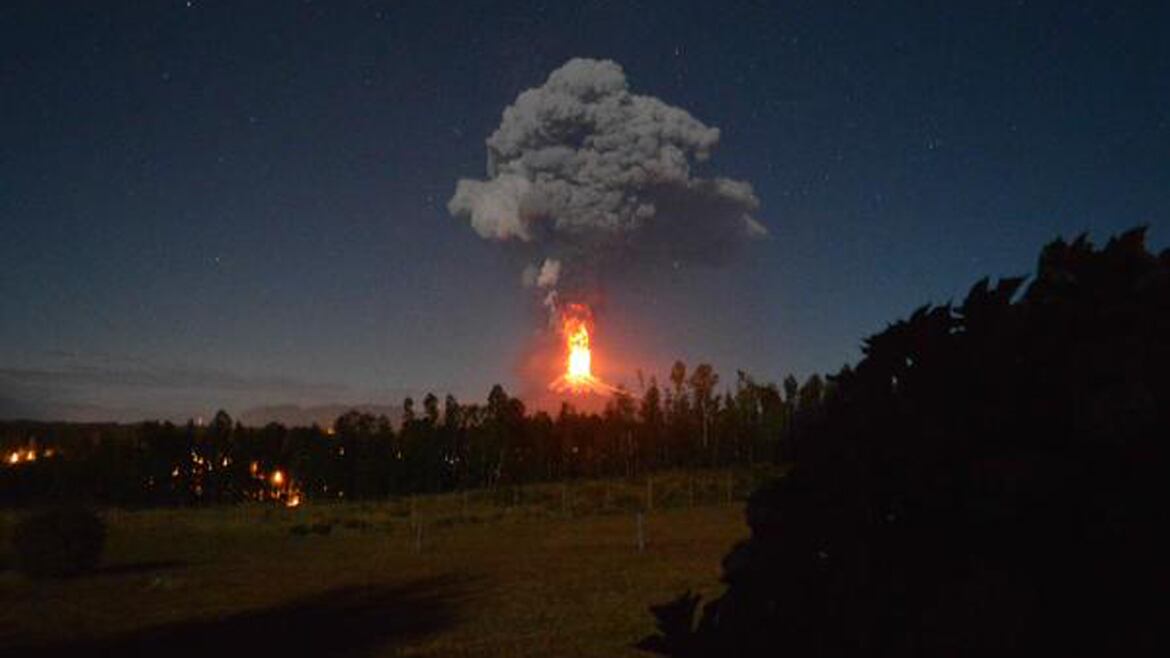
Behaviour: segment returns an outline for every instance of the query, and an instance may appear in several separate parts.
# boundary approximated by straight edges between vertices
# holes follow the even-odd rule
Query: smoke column
[[[653,97],[631,93],[621,65],[609,60],[573,59],[551,73],[544,85],[523,91],[504,112],[500,125],[487,140],[487,179],[460,179],[447,208],[452,215],[469,220],[473,229],[486,240],[521,243],[533,253],[522,278],[525,285],[537,291],[555,319],[562,305],[588,299],[606,281],[630,271],[630,264],[662,259],[675,264],[694,263],[718,264],[727,260],[743,242],[767,235],[767,230],[753,216],[760,204],[749,183],[721,177],[701,178],[691,170],[708,160],[721,138],[718,128],[708,127],[683,110]]]

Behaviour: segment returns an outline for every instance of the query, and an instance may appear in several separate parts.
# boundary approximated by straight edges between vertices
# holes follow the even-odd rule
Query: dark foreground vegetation
[[[697,598],[689,595],[655,609],[662,632],[642,647],[677,656],[836,656],[1149,655],[1164,635],[1160,603],[1168,589],[1165,498],[1170,411],[1170,251],[1151,255],[1144,246],[1144,231],[1134,230],[1095,250],[1085,239],[1050,244],[1041,254],[1038,271],[1021,295],[1022,279],[977,283],[962,304],[923,308],[867,340],[862,361],[831,378],[823,409],[792,445],[793,471],[749,500],[750,537],[724,559],[725,594],[698,610]]]
[[[100,517],[91,510],[65,507],[42,511],[22,519],[13,532],[13,547],[18,568],[26,574],[34,578],[75,576],[92,571],[98,564],[105,541],[106,527]]]

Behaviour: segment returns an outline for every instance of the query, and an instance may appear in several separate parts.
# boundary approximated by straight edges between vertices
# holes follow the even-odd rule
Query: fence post
[[[645,548],[644,514],[641,512],[636,512],[636,544],[638,552],[643,552]]]

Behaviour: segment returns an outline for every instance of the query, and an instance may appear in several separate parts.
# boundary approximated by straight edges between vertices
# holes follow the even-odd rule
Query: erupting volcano
[[[582,301],[599,298],[610,286],[623,285],[631,276],[671,271],[687,264],[717,265],[728,262],[745,242],[765,237],[769,232],[754,216],[760,204],[750,182],[715,175],[706,164],[720,141],[720,130],[655,97],[633,93],[621,65],[609,60],[573,58],[551,73],[542,84],[525,90],[503,111],[500,123],[487,139],[486,178],[460,178],[446,208],[453,216],[463,218],[485,240],[511,244],[526,262],[520,281],[550,313],[550,326],[560,339],[556,357],[551,356],[543,333],[531,369],[541,375],[529,381],[539,390],[549,378],[548,397],[574,396],[573,405],[600,401],[618,390],[593,374],[599,363],[591,352],[595,338],[592,309]]]
[[[548,385],[554,393],[579,395],[587,393],[604,394],[612,393],[615,389],[592,374],[592,355],[590,343],[590,332],[593,323],[590,308],[583,304],[568,304],[560,311],[561,323],[560,329],[565,341],[565,372]]]

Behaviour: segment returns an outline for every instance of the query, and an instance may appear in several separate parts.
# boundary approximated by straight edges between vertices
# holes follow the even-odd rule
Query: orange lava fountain
[[[561,332],[565,339],[566,351],[566,372],[548,385],[551,390],[557,393],[580,394],[592,393],[597,394],[611,394],[615,389],[592,374],[592,356],[590,344],[590,330],[592,322],[592,314],[588,307],[582,304],[569,304],[561,312],[562,325]]]

